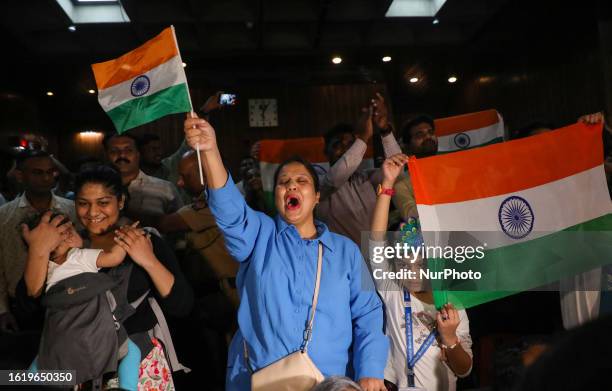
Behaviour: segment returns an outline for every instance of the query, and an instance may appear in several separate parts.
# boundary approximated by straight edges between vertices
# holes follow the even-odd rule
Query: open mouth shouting
[[[285,206],[286,210],[290,211],[294,211],[300,209],[301,205],[301,201],[300,197],[296,194],[287,194],[285,197]]]

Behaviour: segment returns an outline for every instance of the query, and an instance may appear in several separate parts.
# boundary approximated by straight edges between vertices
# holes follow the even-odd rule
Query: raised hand
[[[222,92],[221,91],[217,91],[214,95],[210,96],[202,106],[200,107],[200,111],[204,113],[204,114],[208,114],[213,111],[218,109],[222,109],[224,107],[223,106],[219,104],[219,99]]]
[[[205,120],[197,117],[193,118],[190,112],[184,122],[184,129],[186,141],[189,146],[194,149],[198,149],[204,152],[212,151],[217,149],[216,137],[214,128]]]
[[[400,153],[392,156],[386,159],[382,165],[383,175],[383,181],[382,186],[386,188],[391,188],[394,184],[397,177],[399,176],[403,169],[403,167],[407,162],[409,158],[405,155]]]
[[[355,126],[356,136],[363,140],[367,145],[373,134],[373,122],[372,124],[373,106],[369,106],[361,109],[361,114]]]
[[[376,93],[376,95],[371,101],[371,105],[373,109],[373,121],[374,125],[377,130],[382,131],[390,130],[389,122],[388,117],[388,109],[383,96],[379,93]]]
[[[459,324],[459,314],[452,304],[448,303],[441,308],[436,317],[438,331],[443,344],[447,346],[450,346],[459,342],[456,333],[457,328]]]

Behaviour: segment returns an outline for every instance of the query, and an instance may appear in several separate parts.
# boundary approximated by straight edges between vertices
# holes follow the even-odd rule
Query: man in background
[[[116,167],[121,175],[123,183],[127,188],[130,196],[127,206],[126,214],[133,219],[141,221],[142,225],[153,224],[160,216],[174,212],[183,206],[183,202],[175,186],[168,181],[147,175],[140,168],[140,155],[137,139],[128,133],[107,135],[104,139],[105,150],[108,161]]]

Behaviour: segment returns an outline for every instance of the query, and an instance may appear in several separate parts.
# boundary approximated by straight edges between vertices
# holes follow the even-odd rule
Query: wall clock
[[[278,107],[276,99],[268,98],[263,99],[249,99],[249,127],[278,127]]]

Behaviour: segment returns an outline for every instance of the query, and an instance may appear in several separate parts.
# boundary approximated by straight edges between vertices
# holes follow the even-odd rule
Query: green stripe
[[[468,148],[461,149],[457,147],[457,149],[455,150],[443,151],[439,151],[438,154],[443,154],[455,152],[468,150],[489,145],[499,143],[503,141],[503,137],[497,137],[485,143],[471,146]]]
[[[481,260],[467,260],[460,264],[451,259],[439,259],[428,260],[428,266],[431,271],[450,269],[460,272],[474,271],[482,273],[482,280],[431,280],[434,291],[438,291],[435,296],[437,306],[449,301],[461,308],[467,308],[526,290],[537,288],[610,263],[612,259],[612,213],[598,218],[540,238],[487,251]]]
[[[191,108],[186,84],[182,83],[159,91],[153,94],[131,100],[107,112],[114,124],[118,133],[122,133],[132,128],[151,122],[169,114],[189,112]]]

